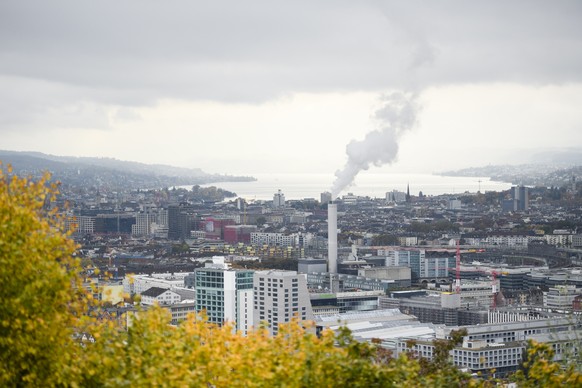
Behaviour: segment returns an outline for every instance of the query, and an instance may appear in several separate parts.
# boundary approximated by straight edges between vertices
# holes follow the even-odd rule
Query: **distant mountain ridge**
[[[552,186],[561,187],[580,179],[582,175],[582,165],[572,165],[564,167],[558,164],[548,164],[536,163],[534,164],[508,165],[492,165],[481,167],[474,167],[451,171],[440,172],[436,175],[449,176],[478,177],[488,177],[494,181],[509,182],[515,185],[538,186],[550,187]]]
[[[25,157],[32,157],[44,162],[49,161],[64,164],[73,165],[71,164],[82,165],[99,166],[101,167],[141,174],[146,173],[151,173],[155,175],[159,175],[183,177],[196,177],[213,175],[205,172],[198,168],[184,168],[158,164],[148,164],[130,161],[124,161],[113,158],[58,156],[36,152],[25,152],[0,150],[0,160],[7,161],[14,160],[20,163],[26,161]],[[52,165],[57,167],[57,165],[48,163],[47,167]]]
[[[124,161],[112,158],[57,156],[36,152],[27,152],[0,150],[0,160],[4,165],[11,164],[16,174],[38,176],[44,171],[48,171],[57,179],[64,183],[89,183],[93,180],[105,185],[118,187],[125,185],[129,188],[164,187],[168,186],[231,181],[252,181],[256,178],[245,176],[237,176],[214,174],[209,174],[198,168],[185,168],[159,164],[148,164],[130,161]]]

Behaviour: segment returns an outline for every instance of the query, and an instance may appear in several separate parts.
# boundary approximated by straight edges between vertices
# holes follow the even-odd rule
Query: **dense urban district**
[[[106,303],[104,317],[125,327],[132,326],[134,311],[158,304],[169,311],[168,324],[176,325],[190,313],[205,313],[209,322],[222,325],[228,322],[243,335],[251,335],[258,326],[265,327],[271,336],[277,336],[284,324],[293,320],[314,322],[315,334],[328,329],[338,334],[347,326],[356,342],[375,344],[395,358],[404,353],[430,361],[442,356],[442,342],[463,334],[446,352],[446,358],[452,366],[479,379],[506,379],[522,369],[532,342],[549,345],[551,359],[564,367],[582,368],[579,351],[582,329],[582,184],[575,178],[574,169],[551,172],[553,177],[562,176],[548,185],[523,186],[509,183],[506,191],[427,196],[412,181],[406,189],[387,188],[385,198],[372,198],[347,194],[334,198],[326,191],[318,198],[287,200],[283,191],[273,187],[273,201],[246,200],[216,187],[145,189],[110,189],[106,185],[60,184],[60,194],[44,206],[57,212],[78,247],[75,254],[82,262],[87,287],[92,284],[95,299]]]

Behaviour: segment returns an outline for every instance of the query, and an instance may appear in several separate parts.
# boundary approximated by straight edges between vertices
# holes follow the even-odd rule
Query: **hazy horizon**
[[[165,3],[150,1],[99,2],[59,0],[49,3],[8,1],[0,3],[0,148],[71,156],[112,157],[116,159],[202,169],[207,172],[245,175],[274,172],[312,172],[332,174],[344,168],[346,181],[359,171],[428,173],[496,164],[518,164],[535,161],[537,153],[553,149],[582,150],[582,49],[582,3],[531,1],[472,3],[458,1],[431,3],[390,1],[284,2],[268,1],[195,3],[184,1]],[[400,117],[390,109],[398,92],[413,101],[411,111]]]

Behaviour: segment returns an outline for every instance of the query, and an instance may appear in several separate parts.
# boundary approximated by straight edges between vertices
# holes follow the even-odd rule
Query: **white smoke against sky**
[[[366,170],[372,165],[379,167],[394,162],[397,156],[399,147],[398,142],[403,134],[415,126],[420,108],[416,101],[418,96],[414,93],[394,92],[382,97],[382,107],[375,112],[374,117],[378,122],[379,128],[368,133],[362,141],[352,140],[346,147],[346,152],[348,159],[343,169],[336,171],[336,178],[331,189],[332,198],[336,198],[342,190],[352,185],[359,172]]]

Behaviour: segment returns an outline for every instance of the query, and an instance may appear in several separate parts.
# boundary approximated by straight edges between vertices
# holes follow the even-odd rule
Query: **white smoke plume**
[[[380,128],[370,132],[360,141],[352,140],[346,147],[346,152],[348,159],[343,169],[335,172],[336,178],[331,189],[332,198],[336,198],[342,190],[351,185],[359,172],[368,169],[371,165],[380,166],[393,162],[396,158],[398,151],[398,142],[402,134],[414,127],[417,121],[419,107],[416,102],[417,95],[400,92],[394,92],[382,98],[383,106],[375,112],[374,118],[379,122]]]

